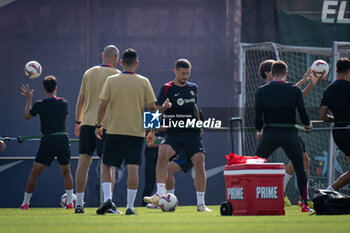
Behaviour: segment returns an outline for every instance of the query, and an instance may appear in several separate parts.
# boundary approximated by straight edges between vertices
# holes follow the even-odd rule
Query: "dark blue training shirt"
[[[196,119],[196,110],[195,105],[197,102],[197,92],[198,88],[195,83],[187,82],[185,86],[181,87],[175,85],[173,81],[171,81],[162,86],[157,99],[157,105],[162,106],[163,102],[168,98],[172,104],[172,108],[166,110],[163,114],[163,118],[168,122],[167,119],[171,119],[171,121],[187,121],[187,119]],[[171,128],[166,131],[167,134],[179,134],[188,132],[192,132],[199,133],[200,131],[199,129],[189,128],[183,129],[175,128]]]

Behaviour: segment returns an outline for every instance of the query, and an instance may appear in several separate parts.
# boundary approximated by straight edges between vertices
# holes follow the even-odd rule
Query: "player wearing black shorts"
[[[194,128],[177,128],[170,125],[173,122],[185,122],[192,119],[199,120],[199,113],[197,105],[197,85],[193,83],[188,82],[191,70],[191,65],[189,61],[185,59],[180,59],[176,61],[174,70],[175,76],[175,80],[165,84],[161,89],[158,96],[157,104],[163,114],[163,122],[166,122],[166,126],[170,126],[166,131],[165,136],[165,141],[160,145],[159,150],[156,172],[157,184],[157,190],[156,194],[150,197],[144,197],[144,201],[150,203],[157,204],[160,196],[166,194],[166,183],[168,175],[168,164],[170,158],[177,154],[183,156],[183,161],[191,161],[194,167],[196,174],[194,182],[197,193],[197,210],[209,212],[212,211],[206,207],[204,199],[206,186],[205,163],[205,152],[201,137],[201,130]],[[147,137],[155,137],[150,132]]]
[[[185,154],[180,153],[174,157],[168,165],[168,177],[166,183],[167,194],[168,193],[175,193],[175,173],[182,171],[186,174],[193,166],[191,159],[186,158]],[[204,121],[204,118],[201,109],[199,109],[200,120]],[[197,202],[199,201],[198,199]]]
[[[34,160],[31,172],[28,178],[23,202],[19,209],[25,210],[29,208],[30,200],[38,178],[45,168],[51,165],[52,160],[56,157],[60,166],[64,181],[67,197],[66,209],[74,209],[72,197],[73,193],[73,181],[70,169],[70,156],[71,158],[69,139],[66,130],[66,120],[68,116],[68,103],[62,98],[56,97],[57,87],[57,82],[55,77],[51,76],[46,76],[43,81],[44,91],[46,98],[36,102],[31,108],[31,104],[34,90],[30,89],[28,84],[21,87],[21,94],[25,96],[26,100],[26,103],[24,115],[26,119],[30,119],[38,114],[40,117],[42,137],[39,149]]]
[[[107,107],[111,108],[106,135],[102,167],[102,185],[105,201],[96,211],[97,214],[103,214],[112,206],[111,195],[111,169],[114,167],[120,167],[124,161],[128,171],[127,186],[127,200],[126,215],[131,215],[136,214],[134,210],[134,203],[137,192],[139,178],[138,177],[138,170],[142,160],[141,158],[142,148],[144,143],[145,131],[142,124],[143,120],[144,109],[145,105],[149,111],[156,111],[156,98],[151,85],[148,79],[136,73],[135,72],[139,63],[137,53],[134,49],[128,49],[124,51],[122,59],[120,63],[123,69],[123,73],[108,77],[101,91],[100,96],[101,101],[98,109],[95,135],[100,138],[101,131]]]
[[[349,79],[350,75],[350,58],[342,58],[338,60],[336,65],[337,69],[337,80],[328,86],[326,90],[324,91],[321,103],[320,112],[320,117],[323,121],[328,122],[334,122],[334,127],[332,132],[334,141],[340,150],[344,153],[347,160],[350,165],[350,145],[349,141],[350,135],[350,129],[336,129],[339,127],[346,127],[350,126],[350,83]],[[327,188],[329,190],[337,190],[350,183],[350,173],[348,170],[338,178],[332,185]],[[329,110],[332,112],[333,116],[327,114]]]
[[[303,154],[297,130],[293,127],[296,122],[296,109],[298,110],[302,123],[311,128],[309,117],[306,111],[301,91],[297,86],[286,82],[287,72],[287,65],[282,61],[275,61],[272,65],[271,72],[274,80],[267,83],[259,88],[256,93],[256,127],[258,131],[257,135],[260,140],[256,153],[259,157],[268,158],[277,148],[282,147],[288,157],[292,162],[296,172],[299,190],[302,202],[302,212],[309,212],[313,210],[307,206],[307,178],[303,163]],[[291,125],[289,128],[271,126],[275,124]]]
[[[96,151],[98,156],[102,157],[103,145],[103,140],[98,140],[95,135],[95,125],[97,118],[97,114],[98,106],[100,101],[99,96],[101,90],[107,78],[112,75],[119,74],[119,70],[115,68],[118,62],[119,56],[119,50],[113,45],[107,45],[104,49],[103,53],[101,55],[103,63],[100,65],[95,66],[87,70],[84,74],[76,107],[76,126],[75,133],[79,138],[79,159],[75,177],[76,185],[77,206],[76,207],[75,213],[79,214],[84,213],[84,193],[87,183],[88,173],[92,160],[92,155],[96,149]],[[108,212],[119,214],[119,212],[114,204]],[[112,174],[112,189],[113,191],[115,176],[115,172],[113,169]],[[104,132],[108,125],[108,119],[105,119]],[[107,117],[109,114],[109,108],[107,111]]]

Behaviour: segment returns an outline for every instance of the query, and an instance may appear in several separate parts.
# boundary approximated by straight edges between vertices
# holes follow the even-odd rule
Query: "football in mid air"
[[[42,71],[42,68],[40,64],[36,61],[29,61],[29,62],[25,64],[24,70],[25,74],[28,78],[33,79],[37,78],[41,75]]]
[[[315,76],[315,77],[319,78],[323,78],[327,76],[329,71],[329,68],[328,63],[323,60],[317,60],[315,61],[314,61],[311,67],[311,71]]]

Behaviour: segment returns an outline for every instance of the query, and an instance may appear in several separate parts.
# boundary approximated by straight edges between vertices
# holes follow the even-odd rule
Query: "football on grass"
[[[164,194],[166,195],[161,196],[159,201],[158,204],[162,210],[162,211],[167,212],[171,212],[175,211],[176,207],[177,207],[178,203],[177,197],[173,194],[169,193]]]
[[[63,208],[66,206],[67,202],[67,193],[63,194],[61,198],[60,203]],[[73,194],[73,204],[75,208],[76,206],[76,196],[77,195]]]

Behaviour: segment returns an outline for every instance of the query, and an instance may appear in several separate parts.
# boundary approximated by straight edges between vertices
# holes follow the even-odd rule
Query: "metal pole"
[[[278,49],[275,43],[271,42],[275,55],[277,61],[280,60]]]
[[[234,145],[233,134],[235,128],[233,126],[234,122],[237,121],[239,122],[240,126],[239,128],[238,128],[240,132],[239,136],[242,137],[243,131],[242,122],[242,118],[240,117],[232,117],[230,120],[230,131],[231,139],[232,149],[232,153],[235,153],[234,149]],[[241,150],[240,152],[237,153],[240,154],[241,154]]]
[[[242,119],[244,119],[243,112],[243,105],[244,99],[243,101],[244,95],[244,83],[243,79],[244,73],[244,69],[245,55],[243,49],[243,45],[244,44],[240,43],[239,50],[239,64],[238,91],[238,115],[241,119],[241,125],[243,124]],[[237,140],[238,148],[237,152],[240,156],[242,153],[242,146],[243,136],[243,132],[240,133],[242,134],[238,134]],[[233,140],[232,138],[232,142],[233,144]],[[231,152],[234,153],[234,151]]]

